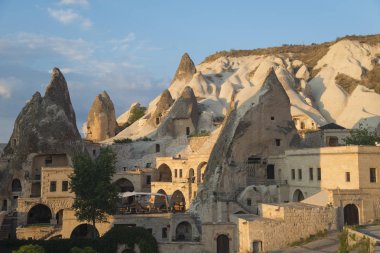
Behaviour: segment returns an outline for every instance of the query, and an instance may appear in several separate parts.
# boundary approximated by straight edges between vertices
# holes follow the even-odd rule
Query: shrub
[[[113,142],[117,144],[121,144],[130,143],[134,141],[128,138],[123,138],[125,139],[114,139]]]
[[[96,251],[91,247],[88,246],[83,248],[75,247],[70,250],[70,253],[99,253]]]
[[[44,248],[38,245],[29,244],[27,245],[22,246],[17,250],[11,252],[13,253],[45,253],[45,252]]]
[[[203,131],[191,133],[189,136],[190,137],[196,137],[209,136],[210,134],[210,132],[209,131],[201,130]]]

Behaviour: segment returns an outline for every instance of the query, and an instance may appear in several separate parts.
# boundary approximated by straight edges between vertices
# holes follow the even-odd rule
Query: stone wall
[[[253,252],[253,241],[261,242],[262,247],[261,251],[268,251],[283,248],[287,246],[292,242],[305,238],[320,231],[331,230],[336,230],[336,225],[337,209],[329,207],[320,207],[304,204],[291,203],[291,204],[274,205],[262,204],[261,209],[264,217],[256,218],[251,215],[236,215],[235,221],[238,226],[239,232],[239,252]],[[278,211],[278,215],[274,214]]]

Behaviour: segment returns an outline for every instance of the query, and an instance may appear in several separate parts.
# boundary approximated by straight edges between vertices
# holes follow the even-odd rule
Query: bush
[[[70,250],[70,253],[99,253],[96,251],[91,247],[87,246],[88,247],[81,248],[75,247]]]
[[[201,130],[203,131],[191,133],[189,136],[190,137],[196,137],[209,136],[210,134],[210,132],[209,131]]]
[[[45,253],[45,252],[44,248],[38,245],[29,244],[27,245],[22,246],[17,250],[11,252],[13,253]]]
[[[117,144],[119,144],[132,143],[133,141],[133,140],[129,138],[125,138],[123,139],[114,139],[113,142]]]

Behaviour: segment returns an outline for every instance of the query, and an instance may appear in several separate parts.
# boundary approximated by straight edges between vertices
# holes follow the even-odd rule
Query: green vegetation
[[[189,135],[188,137],[197,137],[208,136],[210,135],[210,131],[207,131],[203,130],[199,132],[194,132]]]
[[[73,206],[77,220],[91,222],[95,228],[96,222],[103,222],[107,221],[107,214],[111,214],[115,212],[118,199],[117,187],[110,182],[115,171],[116,155],[110,148],[105,148],[100,151],[99,156],[93,161],[88,154],[80,154],[74,157],[73,160],[74,174],[70,177],[71,181],[71,190],[76,193],[76,195]],[[91,236],[95,239],[95,230]]]
[[[133,141],[133,140],[129,138],[125,138],[123,139],[114,139],[113,142],[117,144],[119,144],[132,143]]]
[[[27,245],[22,246],[17,250],[12,251],[12,253],[45,253],[45,252],[44,248],[38,245],[29,244]]]
[[[139,138],[135,141],[152,141],[154,140],[150,138],[145,136],[146,137],[140,138]]]
[[[360,124],[358,129],[352,129],[350,132],[350,136],[347,137],[343,139],[345,141],[346,145],[372,145],[372,146],[376,145],[376,142],[380,142],[380,136],[377,135],[376,131],[372,131]]]
[[[371,244],[370,239],[365,236],[362,238],[357,238],[355,234],[349,234],[347,229],[345,227],[339,236],[339,243],[340,241],[338,252],[339,253],[357,252],[370,253],[371,248]],[[349,245],[349,239],[351,243]]]
[[[347,253],[349,252],[348,237],[348,233],[347,229],[343,229],[343,230],[339,236],[339,246],[338,253]]]
[[[347,93],[351,94],[357,86],[358,85],[362,85],[370,89],[373,89],[375,92],[380,94],[380,66],[376,65],[372,70],[366,72],[364,76],[363,75],[362,80],[357,80],[348,76],[344,74],[340,73],[335,77],[336,84],[340,85]]]
[[[146,107],[142,107],[136,106],[131,109],[130,116],[128,120],[125,124],[120,127],[120,131],[121,131],[128,127],[145,115],[146,109],[147,109]]]
[[[319,231],[315,234],[311,235],[310,236],[306,238],[302,238],[299,240],[290,244],[289,246],[293,247],[303,245],[316,240],[319,239],[323,238],[327,236],[327,230],[323,230],[325,231]]]
[[[99,253],[96,251],[91,247],[88,246],[83,248],[75,247],[70,250],[70,253]]]

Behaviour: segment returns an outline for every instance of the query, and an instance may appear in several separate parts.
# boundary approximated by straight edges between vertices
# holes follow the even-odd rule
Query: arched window
[[[98,231],[93,225],[89,224],[79,224],[72,232],[70,238],[92,238],[92,235],[95,234],[95,237],[99,237],[99,233]]]
[[[186,221],[179,223],[176,229],[176,241],[191,241],[192,239],[192,228],[190,223]]]
[[[172,173],[170,167],[166,164],[161,164],[158,168],[158,172],[159,176],[158,181],[161,182],[172,182]]]
[[[118,180],[114,183],[118,188],[119,192],[132,192],[134,191],[134,187],[133,183],[129,180],[125,178],[122,178]]]
[[[52,219],[52,214],[50,208],[45,205],[41,204],[38,204],[33,207],[32,207],[28,213],[27,220],[27,224],[38,224],[40,223],[49,224],[51,219]]]
[[[22,188],[21,183],[19,179],[13,179],[12,184],[12,192],[21,192],[22,190]]]
[[[217,253],[229,253],[229,239],[227,235],[221,234],[223,235],[219,235],[216,240],[217,240]]]

